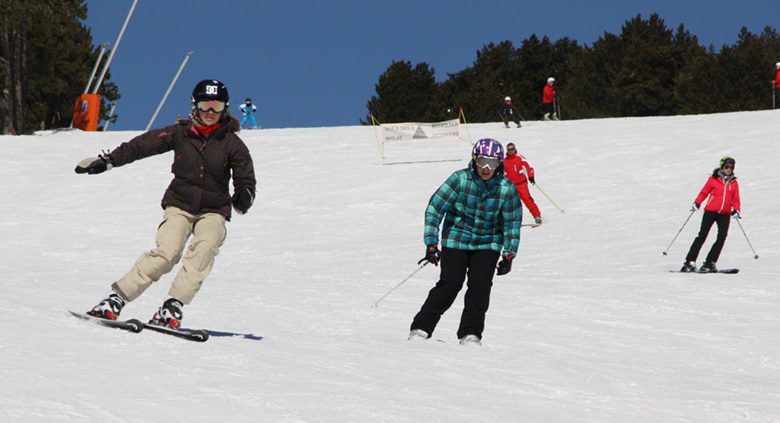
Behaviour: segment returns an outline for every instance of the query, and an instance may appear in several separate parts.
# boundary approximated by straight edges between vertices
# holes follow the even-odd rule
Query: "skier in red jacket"
[[[543,91],[543,97],[544,109],[545,113],[543,117],[544,120],[550,120],[551,118],[554,120],[558,120],[558,118],[555,111],[554,102],[557,95],[554,86],[555,79],[553,77],[549,77]]]
[[[517,154],[516,147],[512,142],[507,145],[507,154],[504,160],[504,166],[505,176],[514,183],[520,198],[534,218],[535,224],[539,225],[542,224],[542,220],[540,211],[530,194],[528,183],[535,184],[534,169],[522,155]]]
[[[776,62],[776,77],[774,81],[772,81],[774,89],[776,93],[780,94],[780,62]]]
[[[703,217],[699,234],[694,240],[687,255],[681,272],[696,272],[695,262],[701,249],[713,224],[717,223],[718,231],[716,241],[712,246],[703,265],[698,271],[704,273],[717,272],[716,264],[726,239],[731,215],[736,219],[740,219],[740,199],[737,179],[733,172],[736,161],[731,157],[727,156],[720,159],[720,167],[715,169],[695,200],[691,210],[695,211],[699,209],[702,202],[708,198]]]

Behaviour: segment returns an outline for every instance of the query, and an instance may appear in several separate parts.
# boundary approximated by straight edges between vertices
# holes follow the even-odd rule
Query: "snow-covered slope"
[[[260,336],[262,340],[216,336],[201,345],[147,331],[136,334],[102,328],[70,317],[66,310],[86,311],[102,298],[142,252],[153,247],[156,228],[163,214],[158,204],[170,179],[170,154],[149,158],[95,177],[73,173],[77,161],[128,140],[139,132],[64,132],[0,138],[0,196],[3,206],[0,255],[0,328],[0,422],[161,421],[352,422],[780,422],[780,235],[777,161],[780,157],[780,112],[768,111],[701,116],[546,122],[530,122],[521,129],[505,129],[501,123],[468,125],[467,140],[386,146],[384,167],[372,127],[341,127],[244,131],[241,135],[253,153],[260,184],[256,204],[246,216],[235,216],[213,271],[195,301],[185,309],[184,326]],[[523,230],[520,253],[510,274],[496,278],[482,348],[459,347],[455,336],[462,299],[445,315],[433,337],[445,342],[407,343],[408,326],[439,275],[436,268],[426,267],[373,309],[370,305],[415,270],[422,253],[423,210],[432,192],[454,171],[467,165],[471,141],[486,137],[515,143],[536,168],[538,186],[566,213],[562,213],[536,187],[531,190],[546,220],[540,228]],[[743,203],[743,226],[761,259],[756,260],[740,228],[733,224],[719,266],[742,268],[738,275],[675,274],[700,224],[701,212],[695,214],[666,255],[662,255],[687,217],[692,202],[721,156],[735,156]],[[122,317],[148,319],[166,294],[175,270],[124,309]],[[703,257],[714,238],[714,231],[701,253]]]

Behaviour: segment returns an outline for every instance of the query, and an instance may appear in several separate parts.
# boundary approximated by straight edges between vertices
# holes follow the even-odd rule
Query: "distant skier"
[[[167,298],[149,323],[176,328],[180,328],[183,305],[190,303],[211,271],[214,261],[226,237],[226,223],[231,217],[231,205],[240,214],[246,213],[254,201],[256,182],[252,158],[247,147],[236,134],[240,129],[238,120],[230,115],[228,91],[224,84],[215,80],[204,80],[197,84],[191,94],[192,111],[189,119],[174,125],[144,133],[121,145],[108,154],[82,160],[76,168],[76,173],[98,174],[157,154],[174,151],[172,170],[174,177],[162,199],[163,219],[157,230],[156,248],[141,255],[131,270],[112,285],[112,289],[108,296],[90,311],[88,315],[112,320],[116,320],[125,304],[138,298],[149,286],[171,270],[181,260],[183,266],[174,279]],[[232,176],[234,193],[230,197],[228,185]],[[185,250],[186,242],[191,236],[193,240]]]
[[[545,113],[543,117],[544,120],[558,120],[554,105],[555,100],[557,93],[554,87],[555,78],[551,77],[547,79],[547,83],[543,90],[543,101],[544,109]]]
[[[242,120],[240,121],[240,125],[242,129],[247,120],[249,120],[252,125],[252,129],[258,129],[257,122],[253,114],[257,109],[255,105],[253,105],[250,98],[247,98],[244,104],[241,104],[239,107],[242,112],[243,116]]]
[[[525,157],[517,153],[514,143],[509,143],[507,146],[507,153],[504,162],[504,166],[505,176],[514,183],[520,198],[534,218],[535,225],[542,225],[542,220],[540,210],[531,196],[528,186],[528,182],[535,184],[534,170]]]
[[[439,227],[443,219],[441,245],[441,268],[440,279],[430,291],[426,300],[412,322],[408,340],[429,339],[443,314],[453,303],[467,278],[467,286],[463,310],[457,335],[462,345],[481,345],[485,317],[488,307],[494,272],[501,276],[510,272],[512,261],[518,250],[522,217],[520,201],[516,190],[511,182],[503,176],[503,147],[498,141],[491,139],[480,139],[473,148],[470,166],[452,174],[431,197],[425,212],[424,241],[426,245],[426,255],[420,262],[427,261],[438,266],[439,260]]]
[[[772,82],[774,87],[775,93],[775,97],[776,99],[780,99],[780,62],[776,62],[776,77],[774,81]],[[774,106],[777,107],[775,102]]]
[[[507,96],[504,100],[504,102],[501,106],[499,112],[503,119],[505,124],[505,128],[509,128],[509,120],[513,121],[519,129],[521,127],[520,120],[520,116],[517,108],[513,105],[511,101],[511,97]]]
[[[695,263],[700,250],[704,243],[713,224],[717,223],[718,228],[716,241],[712,246],[702,266],[698,271],[704,273],[717,272],[716,264],[726,239],[729,227],[730,215],[737,219],[741,218],[740,213],[741,206],[737,179],[734,174],[735,160],[727,155],[720,160],[720,167],[715,169],[695,200],[691,210],[693,212],[699,209],[702,202],[708,198],[698,235],[694,240],[686,257],[686,261],[681,269],[682,272],[693,272],[697,271]]]

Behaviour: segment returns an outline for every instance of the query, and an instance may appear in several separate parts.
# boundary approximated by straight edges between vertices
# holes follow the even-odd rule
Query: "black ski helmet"
[[[193,104],[198,101],[206,99],[212,99],[222,101],[229,104],[229,95],[226,86],[218,80],[203,80],[197,84],[193,90],[191,99]]]
[[[251,104],[251,98],[246,98],[245,103],[247,104]]]

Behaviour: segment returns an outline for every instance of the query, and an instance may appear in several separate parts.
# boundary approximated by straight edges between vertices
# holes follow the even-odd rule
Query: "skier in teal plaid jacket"
[[[510,272],[512,260],[518,252],[522,214],[521,203],[513,183],[503,176],[503,147],[497,140],[483,138],[474,145],[470,167],[454,172],[433,195],[426,208],[424,238],[426,246],[426,257],[420,262],[427,261],[436,265],[441,261],[441,277],[412,322],[409,339],[430,338],[443,313],[452,305],[468,276],[467,287],[458,335],[462,344],[472,343],[481,344],[485,315],[488,309],[490,292],[494,273],[501,275]],[[442,225],[441,253],[438,249],[440,225]]]
[[[426,209],[425,218],[424,241],[426,245],[438,244],[439,234],[439,226],[444,217],[441,247],[465,250],[481,250],[488,249],[515,255],[518,251],[521,219],[520,200],[513,183],[498,173],[486,181],[476,175],[473,169],[463,169],[453,173],[433,195]]]

